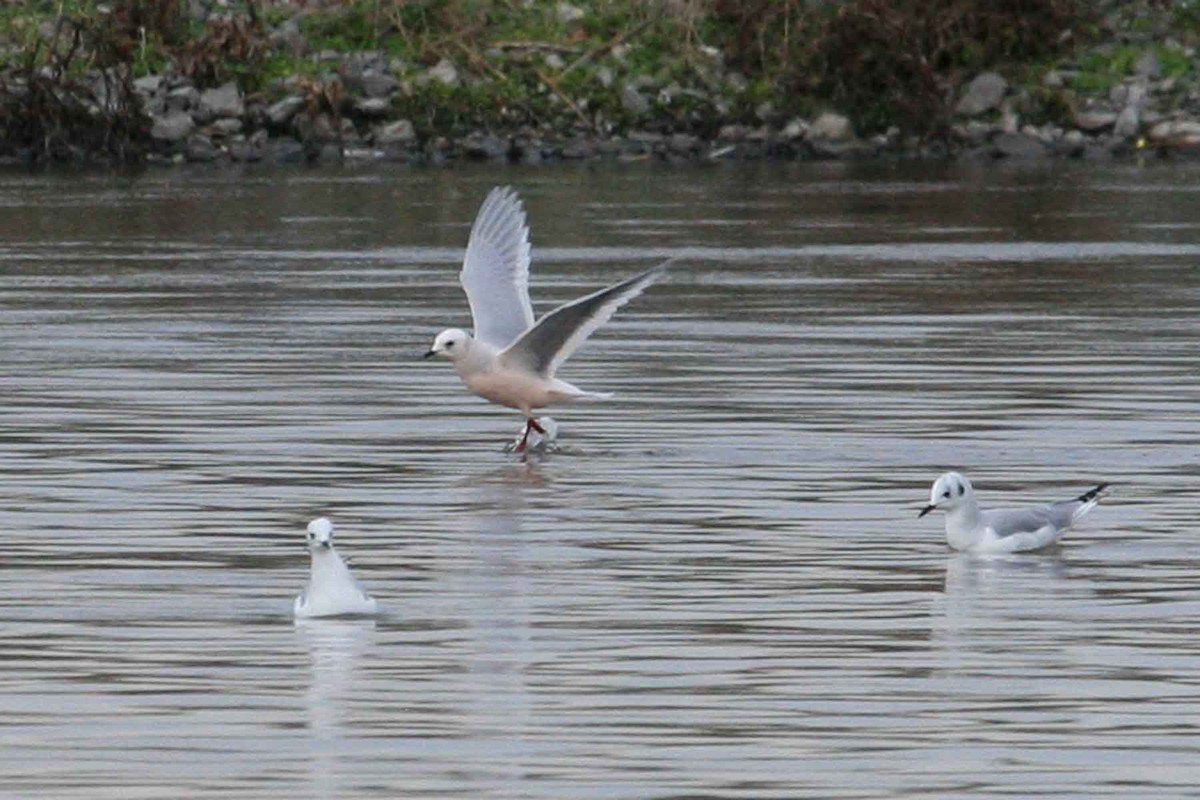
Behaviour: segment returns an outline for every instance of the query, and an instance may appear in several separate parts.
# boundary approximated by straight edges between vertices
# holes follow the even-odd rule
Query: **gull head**
[[[917,516],[922,517],[934,510],[951,511],[972,500],[974,495],[972,486],[969,480],[961,474],[956,472],[947,472],[939,477],[932,486],[929,504]]]
[[[307,540],[310,548],[314,549],[319,548],[332,548],[334,527],[329,519],[323,517],[312,520],[307,527]]]
[[[470,335],[459,329],[447,329],[439,334],[435,339],[431,348],[423,357],[443,356],[454,362],[466,354],[472,340]]]

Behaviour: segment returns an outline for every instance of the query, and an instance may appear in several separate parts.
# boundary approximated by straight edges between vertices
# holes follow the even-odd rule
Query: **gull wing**
[[[610,319],[617,309],[641,293],[664,273],[669,261],[611,286],[559,307],[545,315],[530,329],[499,355],[501,362],[507,366],[517,366],[547,378],[552,377],[557,369],[593,332]]]
[[[473,319],[475,337],[499,349],[512,343],[533,324],[534,318],[528,290],[528,280],[531,248],[524,207],[512,187],[495,187],[486,196],[472,227],[460,275],[460,281],[467,295]]]

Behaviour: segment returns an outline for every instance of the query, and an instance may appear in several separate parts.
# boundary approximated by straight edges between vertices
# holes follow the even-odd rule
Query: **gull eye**
[[[454,341],[450,341],[446,343],[446,348],[449,349],[454,347],[455,342]]]
[[[944,498],[948,498],[951,496],[951,492],[947,490],[947,491],[943,492],[942,497]]]

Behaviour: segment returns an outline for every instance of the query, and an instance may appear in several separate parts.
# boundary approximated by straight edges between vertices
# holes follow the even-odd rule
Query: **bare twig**
[[[606,53],[629,39],[638,35],[650,25],[652,20],[647,19],[632,28],[620,33],[608,42],[598,46],[582,55],[562,70],[559,76],[560,80],[577,68]]]

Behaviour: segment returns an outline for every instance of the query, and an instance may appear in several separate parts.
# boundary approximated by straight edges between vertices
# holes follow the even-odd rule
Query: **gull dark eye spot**
[[[451,341],[446,344],[446,348],[448,349],[453,348],[455,343]]]
[[[965,491],[965,487],[963,485],[959,485],[958,488],[958,494],[959,496],[963,495]]]
[[[944,498],[948,498],[951,496],[951,492],[947,490],[947,491],[943,492],[942,497]]]

